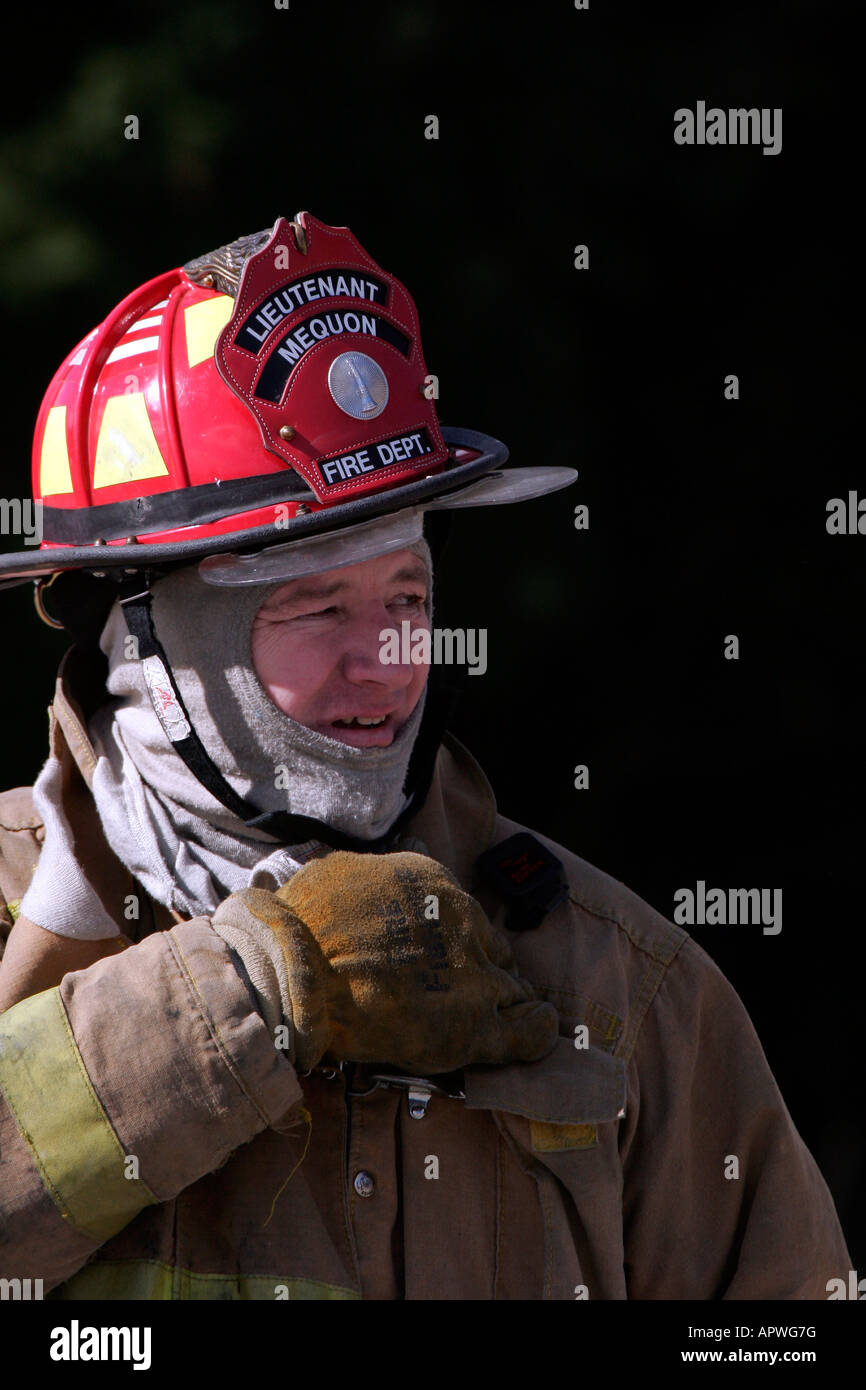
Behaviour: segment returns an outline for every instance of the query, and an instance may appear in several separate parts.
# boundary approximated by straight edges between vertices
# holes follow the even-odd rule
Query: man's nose
[[[426,623],[404,619],[402,623],[396,620],[384,607],[381,612],[354,623],[342,664],[345,678],[355,682],[374,681],[392,690],[402,690],[410,685],[416,672],[411,658],[413,633],[420,628],[426,628]]]

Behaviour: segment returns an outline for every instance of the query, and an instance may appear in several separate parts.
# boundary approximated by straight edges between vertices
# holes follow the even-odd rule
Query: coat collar
[[[470,1067],[465,1070],[466,1107],[470,1109],[490,1109],[556,1125],[586,1125],[614,1121],[624,1112],[626,1101],[626,1079],[623,1061],[596,1046],[576,1051],[571,1038],[560,1037],[552,1052],[538,1061],[490,1067]]]
[[[59,668],[51,712],[62,736],[88,788],[92,788],[92,781],[98,758],[88,735],[85,708],[88,693],[92,693],[96,663],[88,661],[86,652],[81,647],[71,647],[64,656]]]

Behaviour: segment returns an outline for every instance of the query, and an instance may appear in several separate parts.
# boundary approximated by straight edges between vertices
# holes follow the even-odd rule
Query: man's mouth
[[[374,717],[367,717],[355,716],[345,719],[338,719],[331,722],[336,727],[346,728],[359,727],[377,727],[385,723],[389,716],[386,714]]]
[[[350,715],[331,720],[327,726],[319,726],[321,730],[333,738],[358,748],[383,747],[389,746],[395,738],[400,723],[395,709],[383,714]]]

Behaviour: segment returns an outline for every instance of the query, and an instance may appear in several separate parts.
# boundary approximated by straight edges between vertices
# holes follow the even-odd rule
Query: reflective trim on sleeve
[[[42,1180],[65,1220],[77,1230],[101,1243],[122,1229],[144,1207],[159,1201],[138,1177],[126,1177],[127,1157],[91,1084],[70,1027],[58,987],[20,1001],[0,1015],[0,1086],[23,1137],[31,1150]]]
[[[134,1259],[126,1261],[99,1261],[89,1264],[48,1295],[49,1300],[151,1300],[246,1301],[331,1301],[358,1300],[361,1296],[355,1291],[318,1280],[280,1275],[240,1275],[199,1273],[154,1260]]]

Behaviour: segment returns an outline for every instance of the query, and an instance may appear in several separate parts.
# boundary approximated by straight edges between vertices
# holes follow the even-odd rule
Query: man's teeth
[[[371,727],[380,725],[385,722],[388,716],[386,715],[375,718],[370,718],[354,717],[351,719],[334,721],[335,724],[344,727],[360,726],[365,727]]]

